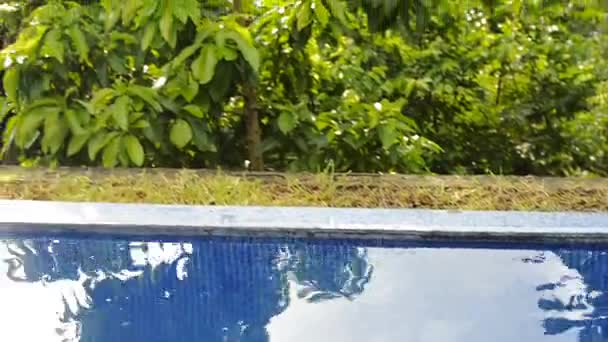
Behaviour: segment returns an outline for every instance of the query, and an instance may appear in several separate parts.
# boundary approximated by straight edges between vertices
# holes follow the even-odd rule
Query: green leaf
[[[395,127],[393,127],[389,125],[385,124],[379,126],[377,132],[382,144],[384,149],[386,150],[388,149],[396,143],[396,139],[398,138],[398,134],[394,128]]]
[[[13,103],[9,102],[7,98],[5,97],[0,97],[0,122],[4,122],[4,120],[8,114],[12,112],[12,110],[16,107],[14,107]]]
[[[17,93],[19,85],[20,73],[18,68],[14,67],[5,71],[3,79],[3,84],[4,90],[9,101],[13,102],[17,102]]]
[[[156,121],[149,122],[150,125],[142,130],[143,135],[158,149],[161,148],[164,143],[164,137],[166,136],[165,129],[164,125]]]
[[[153,108],[155,111],[160,112],[162,111],[162,107],[158,100],[158,94],[154,89],[147,87],[136,85],[130,85],[128,89],[128,93],[132,95],[140,98]]]
[[[128,167],[130,164],[130,162],[128,154],[126,150],[127,149],[121,149],[120,153],[118,155],[118,159],[120,163],[120,165],[124,167]]]
[[[78,115],[73,109],[70,109],[66,110],[65,115],[69,127],[74,135],[77,135],[85,133],[85,131],[82,126],[78,117]]]
[[[78,26],[71,26],[68,30],[68,34],[71,38],[72,42],[74,45],[75,49],[79,55],[80,60],[90,64],[88,57],[89,51],[89,47],[84,34]]]
[[[230,47],[224,46],[220,48],[221,55],[225,61],[233,61],[237,59],[238,57],[238,52]]]
[[[122,10],[122,22],[124,26],[128,26],[128,25],[135,16],[137,12],[138,9],[143,5],[143,1],[141,0],[129,0],[125,2],[124,2]]]
[[[159,27],[161,32],[161,35],[169,45],[174,49],[176,44],[176,39],[174,38],[173,29],[174,31],[173,7],[166,3],[172,0],[167,0],[163,9],[161,18],[159,23]]]
[[[195,118],[189,117],[188,120],[193,130],[193,134],[192,143],[197,147],[199,151],[206,152],[217,152],[217,149],[214,143],[209,136],[205,126],[202,121]]]
[[[144,162],[144,151],[142,145],[136,137],[132,135],[127,135],[124,140],[127,152],[129,157],[134,164],[141,167]]]
[[[27,112],[39,107],[61,107],[63,103],[62,99],[59,97],[42,97],[44,98],[39,98],[32,101],[23,111],[23,112]]]
[[[243,56],[246,61],[250,64],[251,68],[255,71],[259,70],[260,62],[260,57],[259,52],[253,45],[253,41],[248,31],[244,30],[237,30],[224,33],[226,37],[234,41],[237,45],[239,50]]]
[[[83,147],[86,143],[90,137],[90,133],[86,132],[77,135],[73,135],[71,139],[70,140],[67,151],[67,156],[69,157],[74,155],[81,151]]]
[[[190,102],[195,98],[198,93],[199,89],[199,83],[195,80],[191,74],[192,73],[188,73],[188,79],[186,87],[182,88],[181,95],[189,102]]]
[[[16,134],[16,142],[18,147],[26,148],[38,134],[38,129],[42,123],[43,123],[47,116],[60,112],[60,108],[53,106],[44,106],[40,107],[36,107],[23,113],[19,118]]]
[[[59,112],[55,112],[47,116],[45,120],[44,127],[44,133],[41,144],[42,150],[45,153],[55,154],[60,148],[63,144],[66,137],[68,135],[69,129],[65,119],[61,116]]]
[[[180,66],[190,57],[197,52],[200,48],[200,44],[193,44],[183,49],[171,62],[171,66],[173,70],[175,70]]]
[[[133,44],[133,45],[137,43],[137,39],[132,35],[127,33],[117,32],[119,31],[114,31],[110,33],[110,38],[112,42],[117,42],[121,41],[125,43],[123,44],[129,45]]]
[[[96,133],[91,139],[88,144],[88,154],[91,161],[94,161],[99,151],[103,148],[114,138],[118,135],[118,132],[108,132],[104,130]]]
[[[14,53],[19,55],[23,55],[32,56],[35,51],[37,50],[44,35],[49,27],[45,25],[38,24],[31,26],[25,28],[20,32],[16,42],[8,46],[1,51],[7,53]]]
[[[301,31],[306,27],[312,23],[312,17],[311,0],[306,0],[304,1],[303,1],[297,12],[296,16],[297,22],[297,31]]]
[[[200,45],[201,44],[214,33],[216,32],[216,25],[208,22],[206,22],[197,27],[197,32],[195,37],[194,44]]]
[[[173,14],[177,19],[183,23],[186,23],[188,19],[189,15],[188,10],[190,9],[186,6],[188,1],[186,0],[171,0],[172,4],[172,8]]]
[[[195,78],[198,79],[201,84],[205,84],[210,82],[214,76],[215,68],[218,62],[216,51],[214,46],[209,44],[204,44],[201,49],[201,52],[199,56],[192,64],[192,73]]]
[[[62,39],[62,34],[61,30],[57,29],[53,29],[46,34],[42,48],[40,53],[44,56],[48,56],[57,59],[60,63],[64,63],[64,45]]]
[[[321,0],[313,0],[315,14],[322,26],[326,26],[328,24],[330,15],[329,11],[328,11]]]
[[[102,162],[103,166],[107,168],[111,168],[115,167],[118,163],[118,155],[120,152],[122,145],[121,146],[122,138],[120,137],[115,137],[111,139],[111,140],[104,149],[102,157]]]
[[[156,35],[157,29],[156,23],[153,20],[146,25],[142,38],[141,45],[141,49],[142,51],[146,51],[148,49]]]
[[[109,32],[116,24],[120,18],[120,12],[123,5],[121,1],[111,0],[105,0],[103,6],[106,11],[106,18],[104,28],[106,32]]]
[[[150,126],[150,124],[147,120],[143,119],[141,120],[139,120],[132,124],[132,127],[135,128],[146,128]]]
[[[145,116],[145,114],[141,112],[135,112],[131,111],[129,115],[129,123],[134,123],[136,122]]]
[[[280,130],[285,134],[289,133],[290,132],[295,128],[297,123],[297,119],[293,112],[282,112],[279,116],[277,123]]]
[[[201,17],[201,13],[200,2],[196,0],[183,0],[183,6],[190,17],[194,22],[198,21]]]
[[[117,98],[113,105],[108,109],[111,110],[112,116],[114,120],[118,127],[124,131],[128,130],[129,117],[131,100],[128,96],[123,95]]]
[[[342,24],[346,24],[346,4],[341,0],[328,0],[327,4],[333,16],[337,18]]]
[[[204,118],[204,114],[200,107],[195,105],[187,105],[183,107],[183,110],[187,112],[191,115],[198,118]]]
[[[190,125],[185,120],[179,119],[175,121],[175,122],[171,128],[170,135],[170,139],[173,144],[180,149],[187,145],[192,139],[192,131]]]
[[[91,99],[85,107],[93,114],[97,113],[106,106],[108,102],[112,100],[117,94],[115,90],[111,88],[103,88],[94,92]]]
[[[219,63],[216,71],[218,75],[222,75],[222,77],[215,77],[208,87],[208,93],[211,99],[215,102],[219,103],[224,101],[224,97],[228,91],[231,83],[232,83],[235,77],[235,73],[233,69],[233,65],[229,63]]]
[[[2,149],[0,149],[0,157],[6,156],[9,149],[13,146],[13,142],[15,137],[16,125],[18,120],[18,116],[11,116],[7,121],[1,137],[2,143]]]
[[[118,74],[123,75],[129,74],[129,70],[124,65],[126,61],[122,56],[117,55],[113,53],[110,53],[106,58],[106,59],[110,66],[112,70]]]

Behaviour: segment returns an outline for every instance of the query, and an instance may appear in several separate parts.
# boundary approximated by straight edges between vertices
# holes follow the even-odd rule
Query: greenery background
[[[608,123],[607,8],[599,1],[540,1],[353,0],[251,1],[196,0],[7,1],[0,5],[0,33],[3,45],[0,57],[3,96],[0,101],[3,157],[27,165],[86,165],[208,168],[212,167],[310,171],[330,169],[338,171],[465,174],[470,173],[570,175],[608,173]]]

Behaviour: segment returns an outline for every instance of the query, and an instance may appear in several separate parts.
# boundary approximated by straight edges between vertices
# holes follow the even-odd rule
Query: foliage
[[[556,1],[469,1],[466,7],[451,1],[332,0],[266,1],[187,0],[75,1],[55,1],[0,5],[2,32],[5,46],[1,53],[4,97],[1,101],[0,119],[6,120],[3,135],[3,151],[8,157],[17,152],[22,163],[121,166],[241,167],[259,151],[268,169],[319,170],[331,164],[336,170],[461,173],[568,174],[589,172],[608,174],[607,69],[601,62],[608,51],[604,35],[606,11],[599,3]]]

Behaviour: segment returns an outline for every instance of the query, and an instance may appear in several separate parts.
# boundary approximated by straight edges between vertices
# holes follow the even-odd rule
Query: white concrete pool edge
[[[296,236],[401,239],[453,239],[539,242],[548,241],[608,242],[608,213],[548,212],[468,211],[433,210],[425,209],[352,209],[297,207],[185,206],[176,205],[84,203],[7,200],[0,200],[0,233],[47,232],[108,233],[122,235],[168,235],[172,236],[245,235]]]

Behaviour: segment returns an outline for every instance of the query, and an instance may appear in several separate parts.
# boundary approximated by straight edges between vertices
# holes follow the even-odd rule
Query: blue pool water
[[[330,341],[334,342],[431,341],[485,342],[490,341],[608,341],[608,247],[495,245],[448,245],[400,242],[285,239],[202,238],[181,240],[62,236],[4,237],[0,244],[0,341],[170,342],[175,341],[259,342],[266,341],[291,342]]]

